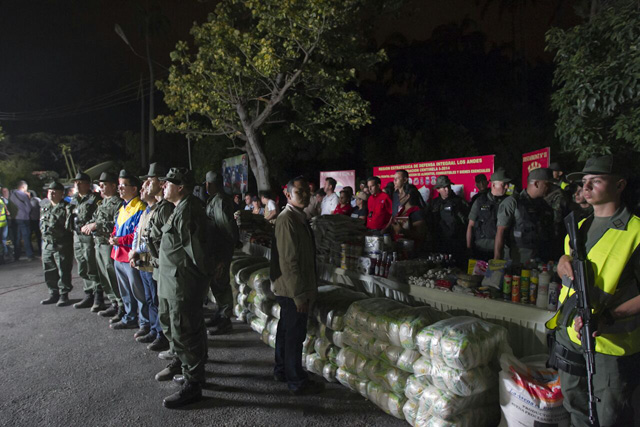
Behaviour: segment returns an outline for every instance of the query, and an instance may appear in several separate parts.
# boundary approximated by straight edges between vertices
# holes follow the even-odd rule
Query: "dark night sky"
[[[72,104],[103,95],[138,80],[141,74],[147,75],[146,63],[134,55],[114,31],[114,24],[119,23],[136,49],[141,52],[144,46],[135,24],[136,0],[24,0],[0,1],[0,56],[2,63],[0,70],[0,113],[32,111]],[[427,39],[437,25],[462,20],[466,15],[477,22],[480,30],[488,34],[489,43],[502,44],[511,40],[510,14],[506,12],[500,19],[498,15],[498,1],[494,1],[486,16],[481,18],[480,9],[474,0],[410,0],[400,18],[380,19],[378,25],[378,42],[383,41],[388,35],[401,29],[408,38]],[[107,132],[130,129],[139,130],[139,103],[132,103],[93,113],[46,121],[0,122],[8,133],[27,133],[41,131],[72,134],[77,133]],[[158,62],[168,65],[168,55],[178,39],[191,40],[188,31],[194,21],[202,22],[213,7],[213,2],[201,3],[194,0],[157,0],[163,11],[171,20],[170,32],[153,40],[152,55]],[[544,33],[550,24],[556,1],[548,0],[526,10],[524,24],[527,37],[527,54],[531,61],[544,56]],[[559,15],[557,23],[564,26],[567,18]]]

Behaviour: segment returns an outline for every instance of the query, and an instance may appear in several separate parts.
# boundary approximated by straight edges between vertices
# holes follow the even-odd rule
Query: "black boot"
[[[114,302],[110,307],[98,312],[97,314],[102,317],[111,317],[115,316],[118,312],[118,304]]]
[[[94,296],[93,292],[86,292],[85,295],[84,299],[80,302],[73,305],[75,309],[80,309],[92,307],[94,298]]]
[[[125,311],[123,306],[119,306],[118,309],[117,313],[111,319],[110,317],[109,323],[111,323],[111,324],[119,322],[124,316],[125,315]]]
[[[60,297],[61,296],[57,293],[53,293],[51,294],[50,294],[49,298],[41,301],[40,303],[44,305],[54,304],[57,303]]]
[[[62,294],[60,294],[57,304],[58,307],[61,307],[69,305],[69,301],[68,294],[66,293]]]
[[[163,406],[170,409],[177,408],[196,402],[202,398],[202,387],[199,382],[186,381],[182,387],[181,390],[167,397],[163,401]]]
[[[218,335],[222,335],[230,333],[233,329],[231,320],[225,317],[221,317],[219,321],[215,325],[213,328],[208,330],[208,335],[214,336]]]
[[[104,295],[103,291],[97,291],[94,295],[93,305],[91,308],[91,312],[98,312],[107,308],[106,307],[104,300]]]

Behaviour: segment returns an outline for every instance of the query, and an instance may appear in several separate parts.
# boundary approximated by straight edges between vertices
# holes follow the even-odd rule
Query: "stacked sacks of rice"
[[[358,243],[362,242],[367,230],[363,221],[342,215],[324,215],[315,217],[311,221],[311,226],[314,231],[317,252],[324,261],[336,266],[340,266],[341,262],[341,244],[349,242]]]
[[[403,408],[404,416],[410,424],[417,427],[455,426],[459,427],[496,425],[500,417],[497,388],[498,382],[498,369],[497,360],[502,353],[511,351],[507,343],[507,332],[503,327],[472,317],[455,317],[434,323],[417,333],[416,342],[421,356],[414,364],[414,375],[406,382],[405,395],[408,399]]]
[[[230,279],[235,302],[234,311],[234,315],[240,320],[249,323],[253,318],[250,312],[250,305],[256,295],[255,291],[250,287],[247,283],[253,272],[262,268],[268,267],[269,262],[266,258],[260,257],[244,257],[234,257],[230,267]]]
[[[414,364],[421,356],[417,349],[417,335],[424,327],[451,316],[429,307],[411,307],[392,300],[381,298],[358,301],[351,305],[345,317],[345,327],[343,339],[345,346],[337,356],[338,367],[337,378],[339,382],[366,397],[386,412],[400,419],[404,419],[403,407],[406,401],[405,392],[408,379],[414,371]]]
[[[329,382],[335,382],[338,367],[336,361],[338,351],[345,346],[343,340],[344,318],[347,311],[353,302],[368,298],[365,294],[340,287],[328,285],[319,287],[316,301],[307,328],[307,337],[303,346],[303,364],[307,370],[325,378]]]

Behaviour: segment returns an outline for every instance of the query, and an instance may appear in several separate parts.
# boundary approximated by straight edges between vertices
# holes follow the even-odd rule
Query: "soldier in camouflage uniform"
[[[209,196],[206,208],[206,213],[209,219],[208,242],[211,246],[210,251],[213,255],[215,267],[214,273],[211,283],[211,293],[215,299],[218,306],[217,316],[206,324],[214,328],[208,330],[208,335],[220,335],[232,331],[231,319],[233,307],[233,297],[230,282],[229,270],[235,247],[239,239],[238,227],[234,218],[233,200],[224,192],[223,179],[221,175],[209,170],[206,175],[205,187]]]
[[[564,178],[562,173],[562,169],[558,163],[552,163],[549,168],[553,173],[553,178],[559,181],[553,182],[548,194],[544,198],[553,211],[553,236],[551,252],[551,259],[557,259],[564,254],[564,239],[566,235],[565,225],[563,221],[565,217],[571,210],[571,195],[567,190],[566,181],[561,180]]]
[[[207,335],[204,321],[203,302],[207,292],[210,279],[210,258],[206,250],[206,229],[207,217],[201,204],[192,194],[194,183],[192,172],[184,168],[172,168],[162,180],[166,182],[164,188],[164,198],[175,205],[175,209],[162,229],[162,238],[160,247],[158,292],[159,298],[160,320],[163,330],[178,358],[156,376],[156,380],[167,380],[182,371],[183,377],[177,380],[183,384],[181,390],[165,398],[162,404],[168,408],[176,408],[201,399],[203,386],[205,382],[205,365],[207,358]]]
[[[41,208],[40,228],[43,242],[42,251],[42,259],[45,282],[49,290],[50,295],[48,299],[43,300],[40,304],[56,304],[62,306],[68,305],[68,293],[72,290],[71,277],[71,272],[73,260],[73,236],[70,226],[68,204],[63,200],[64,194],[64,186],[57,182],[53,182],[45,188],[48,190],[48,198],[42,201]]]
[[[121,320],[124,313],[124,309],[118,286],[113,259],[111,257],[112,246],[109,242],[109,238],[114,228],[115,218],[123,201],[118,195],[117,186],[117,178],[112,173],[104,172],[99,179],[101,195],[104,199],[98,202],[98,206],[93,215],[92,222],[82,227],[82,233],[86,235],[92,235],[94,240],[97,271],[104,294],[111,302],[111,306],[97,313],[102,317],[110,317],[110,323],[115,323]]]
[[[93,313],[105,309],[103,292],[97,270],[95,250],[93,238],[82,233],[82,227],[92,221],[93,215],[97,209],[100,197],[91,191],[91,181],[89,175],[79,172],[74,179],[74,186],[77,191],[69,204],[72,228],[74,232],[74,253],[77,263],[79,276],[83,279],[85,296],[81,302],[74,304],[77,309],[92,307]]]

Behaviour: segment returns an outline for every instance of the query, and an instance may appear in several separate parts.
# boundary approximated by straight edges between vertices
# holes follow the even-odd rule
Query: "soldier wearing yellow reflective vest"
[[[5,238],[3,237],[7,231],[8,224],[8,220],[7,216],[8,210],[4,202],[0,196],[0,237],[3,241],[0,244],[0,264],[4,264],[4,242]]]
[[[597,414],[601,426],[633,425],[633,409],[631,405],[631,397],[640,380],[640,228],[640,218],[632,214],[622,203],[621,196],[627,184],[624,173],[618,161],[609,155],[588,160],[582,172],[570,174],[569,179],[582,178],[584,197],[594,209],[594,215],[580,222],[579,229],[586,242],[587,257],[594,270],[594,287],[590,290],[592,310],[598,321],[597,330],[594,334],[596,346],[594,385],[594,393],[600,400],[597,404]],[[563,286],[559,299],[562,305],[554,317],[547,322],[547,327],[555,332],[555,345],[550,358],[558,368],[565,407],[571,415],[571,426],[589,425],[587,381],[579,331],[582,326],[582,318],[574,316],[575,300],[573,290]],[[573,274],[567,241],[565,254],[560,259],[557,272],[561,277],[566,276],[573,281]]]

